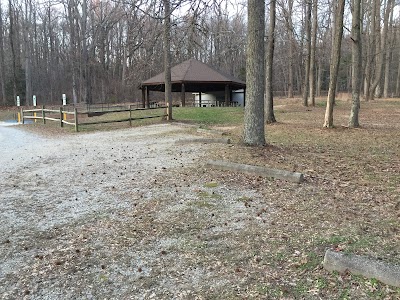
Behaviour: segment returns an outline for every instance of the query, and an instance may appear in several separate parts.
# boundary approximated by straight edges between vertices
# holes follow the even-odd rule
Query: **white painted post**
[[[33,102],[33,105],[36,110],[37,103],[36,99],[36,95],[33,95],[33,100],[32,98]],[[36,124],[37,119],[36,121],[36,116],[37,116],[36,112],[34,112],[34,121]]]
[[[18,112],[18,123],[21,123],[21,118],[22,114],[20,109]],[[16,101],[17,107],[20,107],[20,98],[18,95]]]
[[[63,107],[67,105],[67,99],[66,94],[62,94],[62,97]],[[64,112],[64,120],[68,119],[66,118],[66,114]]]

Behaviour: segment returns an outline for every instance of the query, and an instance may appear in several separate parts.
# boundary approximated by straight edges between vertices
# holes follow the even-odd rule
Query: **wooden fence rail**
[[[129,122],[129,125],[132,126],[132,121],[136,120],[140,120],[153,118],[157,118],[166,116],[165,112],[159,115],[149,116],[136,117],[132,117],[132,112],[137,111],[149,110],[158,109],[163,109],[167,108],[167,106],[148,108],[132,108],[131,104],[128,109],[120,109],[108,111],[101,110],[101,115],[109,113],[129,112],[129,118],[116,119],[110,120],[103,120],[91,122],[78,122],[78,115],[79,113],[75,107],[73,111],[65,111],[62,106],[58,109],[47,109],[43,107],[38,109],[29,109],[25,110],[21,109],[20,115],[21,113],[22,124],[24,124],[26,119],[42,120],[44,125],[46,124],[46,120],[55,121],[60,123],[60,127],[64,127],[64,124],[71,125],[75,127],[75,131],[78,132],[79,130],[79,126],[100,124],[122,122]],[[68,121],[66,115],[74,115],[74,122]],[[95,111],[90,113],[96,113]]]

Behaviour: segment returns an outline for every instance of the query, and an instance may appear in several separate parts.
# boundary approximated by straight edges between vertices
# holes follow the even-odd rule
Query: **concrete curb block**
[[[327,250],[324,258],[323,265],[326,270],[331,271],[337,271],[342,273],[348,271],[353,274],[358,275],[362,275],[368,278],[374,278],[388,285],[400,287],[400,266],[396,265],[391,265],[382,261],[375,260],[364,256],[355,255],[329,250]]]
[[[228,134],[226,132],[222,132],[217,130],[209,129],[204,129],[201,128],[197,129],[198,134],[199,133],[212,134],[220,135],[223,136]]]
[[[303,174],[295,172],[295,173],[282,170],[275,169],[257,166],[248,165],[228,162],[224,161],[208,161],[206,166],[223,170],[235,171],[253,174],[265,177],[271,177],[281,179],[292,182],[301,183],[304,179]]]
[[[182,144],[199,143],[207,143],[205,144],[211,143],[215,143],[230,144],[231,142],[231,140],[227,138],[218,138],[214,139],[210,138],[197,138],[193,139],[184,139],[178,140],[174,143],[178,144]]]

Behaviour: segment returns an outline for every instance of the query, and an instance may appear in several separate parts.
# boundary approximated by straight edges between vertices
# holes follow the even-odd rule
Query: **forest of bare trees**
[[[171,66],[193,57],[244,80],[246,75],[247,1],[204,0],[192,1],[186,0],[154,1],[134,0],[8,0],[0,3],[0,104],[5,105],[14,105],[16,96],[20,96],[23,104],[30,105],[35,94],[40,104],[60,103],[61,94],[65,93],[71,103],[79,103],[137,101],[140,97],[139,82],[164,71],[164,13],[165,2],[170,3],[170,50]],[[315,96],[328,92],[331,66],[331,50],[334,44],[336,0],[275,0],[273,6],[266,0],[265,52],[273,55],[273,66],[267,64],[267,71],[272,73],[272,88],[275,95],[290,97],[302,96],[306,105],[313,105]],[[337,78],[336,92],[351,92],[356,81],[352,80],[354,69],[352,57],[353,42],[357,35],[352,34],[352,13],[358,1],[362,5],[359,13],[360,27],[361,70],[355,69],[361,76],[359,86],[361,96],[367,101],[374,98],[400,96],[400,32],[398,11],[394,0],[354,0],[345,2],[343,32]],[[272,34],[269,26],[275,26]],[[271,15],[276,19],[270,23]],[[268,42],[273,37],[273,44]]]

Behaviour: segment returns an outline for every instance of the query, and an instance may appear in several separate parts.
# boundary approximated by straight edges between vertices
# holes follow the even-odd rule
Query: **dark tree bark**
[[[244,118],[244,143],[251,145],[255,145],[260,146],[265,144],[264,113],[264,102],[265,82],[264,78],[265,74],[264,52],[265,12],[265,4],[264,0],[248,0],[248,24],[247,47],[247,59],[246,76],[247,80],[246,97],[246,102]]]
[[[265,118],[266,123],[273,123],[277,121],[274,115],[273,102],[273,87],[272,83],[273,75],[273,62],[275,42],[275,34],[276,12],[276,0],[270,0],[270,14],[268,34],[267,58],[266,61],[266,71],[265,94]]]

